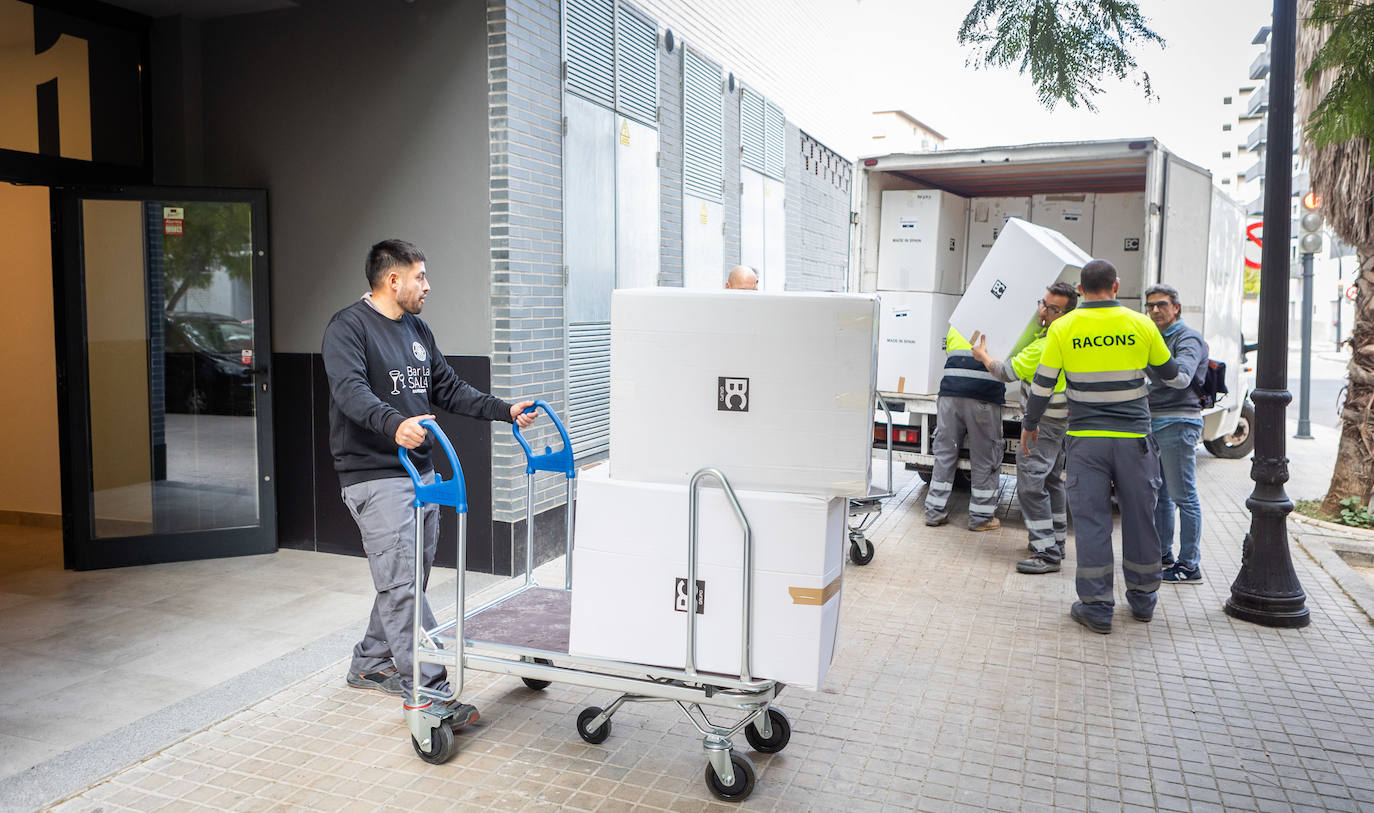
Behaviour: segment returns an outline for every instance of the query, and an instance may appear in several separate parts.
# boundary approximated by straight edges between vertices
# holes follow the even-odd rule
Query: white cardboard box
[[[582,471],[578,481],[570,643],[570,654],[674,668],[685,667],[687,639],[688,486],[609,479],[606,465]],[[819,688],[833,657],[839,620],[845,541],[846,501],[783,493],[736,491],[752,530],[754,559],[751,675],[810,689]],[[742,574],[743,532],[721,489],[712,485],[702,488],[699,515],[697,665],[698,670],[734,676],[740,674],[743,609]]]
[[[1059,232],[1087,253],[1092,251],[1095,193],[1063,193],[1059,194],[1040,194],[1032,196],[1030,222]]]
[[[612,295],[611,355],[610,462],[612,475],[618,479],[683,484],[701,467],[719,467],[737,488],[842,496],[867,495],[877,348],[877,299],[871,294],[784,293],[662,289],[616,290]]]
[[[1081,267],[1092,259],[1089,255],[1058,232],[1014,218],[1009,220],[951,317],[951,324],[971,341],[975,330],[988,337],[988,351],[995,358],[1005,360],[1031,335],[1038,330],[1035,304],[1044,294],[1048,286],[1061,279],[1076,285]]]
[[[1144,259],[1143,243],[1144,237],[1143,231],[1146,221],[1144,192],[1130,193],[1101,193],[1096,195],[1094,210],[1092,242],[1090,249],[1094,258],[1107,260],[1115,266],[1121,283],[1118,297],[1137,298],[1142,294]]]
[[[938,292],[957,295],[962,288],[966,249],[968,206],[967,198],[938,190],[889,190],[882,192],[878,260],[878,290]]]
[[[972,280],[1008,219],[1012,217],[1030,220],[1030,197],[989,197],[969,199],[969,220],[964,281],[965,289]]]
[[[915,292],[881,292],[880,297],[880,311],[879,350],[877,387],[879,391],[918,394],[930,394],[938,391],[945,361],[944,340],[948,331],[950,318],[961,298],[953,295]]]

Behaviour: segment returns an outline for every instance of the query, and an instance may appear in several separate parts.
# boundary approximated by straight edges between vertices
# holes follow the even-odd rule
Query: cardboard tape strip
[[[820,606],[824,604],[840,592],[842,577],[837,577],[823,588],[810,588],[794,586],[787,588],[795,605]]]

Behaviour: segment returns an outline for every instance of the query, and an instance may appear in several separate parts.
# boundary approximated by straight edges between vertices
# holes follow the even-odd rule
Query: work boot
[[[432,714],[443,717],[451,729],[456,730],[463,728],[478,720],[480,715],[474,706],[460,702],[456,697],[446,701],[428,700],[422,700],[417,708],[414,700],[407,701],[406,708],[410,709],[428,707]]]
[[[1057,541],[1055,544],[1061,561],[1065,558],[1066,552],[1066,541]]]
[[[1025,574],[1045,574],[1061,571],[1061,565],[1059,561],[1052,561],[1048,556],[1038,555],[1016,562],[1016,571]]]
[[[401,696],[404,692],[399,674],[394,667],[387,667],[382,670],[368,673],[349,673],[346,677],[347,685],[354,688],[376,690],[390,695]]]
[[[1089,617],[1084,603],[1080,601],[1073,603],[1070,614],[1072,619],[1081,625],[1094,632],[1101,634],[1110,634],[1112,630],[1112,625],[1110,620],[1105,621],[1096,621]]]
[[[945,525],[948,521],[948,516],[942,516],[938,517],[927,514],[925,520],[925,525],[929,527],[936,527]]]
[[[995,516],[977,523],[971,523],[968,530],[978,532],[995,530],[1001,528],[1000,520]]]
[[[469,704],[461,703],[455,699],[443,704],[451,713],[447,721],[451,729],[456,730],[463,728],[478,720],[480,715],[475,707]]]

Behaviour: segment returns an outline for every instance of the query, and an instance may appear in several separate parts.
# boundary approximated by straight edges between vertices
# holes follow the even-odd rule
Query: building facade
[[[826,27],[843,24],[849,3],[757,3],[588,0],[458,0],[448,3],[278,3],[251,13],[208,12],[197,3],[46,4],[0,0],[8,30],[37,31],[38,53],[49,50],[51,27],[108,51],[105,40],[129,38],[140,102],[127,126],[138,158],[107,171],[120,184],[147,186],[149,198],[171,199],[170,186],[267,191],[253,218],[263,229],[254,279],[271,278],[260,307],[236,320],[259,332],[254,371],[271,382],[256,404],[270,409],[269,448],[257,457],[274,499],[273,545],[360,553],[351,520],[339,502],[327,444],[327,387],[318,350],[327,318],[363,293],[362,261],[369,244],[388,236],[412,240],[426,250],[433,290],[423,314],[452,365],[475,385],[509,400],[543,398],[568,421],[579,462],[607,454],[609,295],[617,286],[719,287],[733,264],[751,264],[769,290],[840,290],[845,287],[851,163],[830,145],[846,140],[853,121],[837,73],[818,57]],[[526,497],[523,456],[508,427],[446,417],[471,488],[469,567],[508,574],[524,561]],[[55,165],[42,138],[1,144],[0,179],[48,186],[100,175],[79,156]],[[540,559],[562,550],[564,488],[552,477],[533,489]],[[61,262],[41,249],[46,235],[34,237],[33,265]],[[558,442],[545,423],[528,438],[536,448]],[[38,223],[53,198],[25,203]],[[50,515],[52,503],[0,507]],[[4,98],[17,109],[33,98],[31,90]],[[66,433],[69,418],[53,415],[55,434]],[[158,351],[162,338],[144,335],[142,347]],[[93,108],[106,91],[89,81]],[[118,38],[98,29],[117,18]],[[162,558],[196,558],[180,547]],[[60,488],[79,491],[79,478],[68,478]]]

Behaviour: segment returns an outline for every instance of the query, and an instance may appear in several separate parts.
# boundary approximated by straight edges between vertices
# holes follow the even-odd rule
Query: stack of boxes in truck
[[[882,193],[877,285],[881,301],[881,343],[878,390],[920,394],[936,392],[944,362],[943,341],[950,317],[962,294],[967,242],[968,199],[940,190],[887,190]]]
[[[1043,227],[1059,235],[1051,241],[1065,250],[1044,259],[1047,267],[1076,269],[1063,277],[1076,285],[1076,270],[1091,256],[1109,260],[1116,266],[1122,283],[1119,297],[1124,305],[1139,311],[1143,273],[1142,228],[1146,222],[1143,193],[1058,193],[1021,196],[964,198],[943,190],[885,190],[881,199],[877,286],[881,300],[881,318],[878,390],[916,395],[937,393],[944,363],[944,338],[951,324],[971,338],[953,317],[967,291],[976,294],[964,314],[981,313],[980,323],[1016,334],[1005,350],[1011,351],[1025,328],[1044,286],[1012,295],[991,296],[975,281],[1009,222]],[[1043,273],[1025,273],[1024,262],[1009,250],[1000,257],[1005,266],[992,277],[1034,279],[1039,286]],[[953,268],[961,262],[958,286],[951,284]],[[1015,383],[1008,387],[1008,401],[1017,400]],[[1054,282],[1060,272],[1054,269],[1043,285]],[[1048,239],[1038,232],[1031,244]],[[1008,322],[992,316],[1000,313]]]
[[[639,289],[615,291],[612,297],[610,461],[579,476],[573,579],[570,654],[674,668],[685,666],[688,610],[697,612],[697,669],[734,676],[741,670],[743,532],[720,487],[707,480],[700,499],[697,585],[687,586],[689,480],[700,468],[716,467],[729,479],[750,525],[754,554],[752,676],[817,689],[829,668],[838,629],[848,498],[868,494],[872,411],[876,369],[877,305],[871,295]]]

